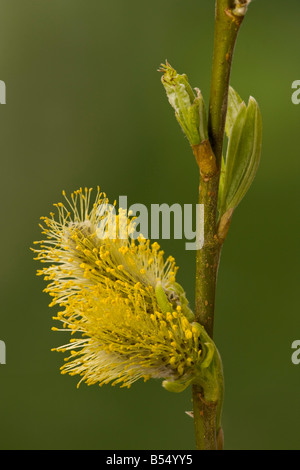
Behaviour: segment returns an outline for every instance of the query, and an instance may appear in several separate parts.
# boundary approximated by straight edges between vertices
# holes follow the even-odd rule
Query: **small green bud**
[[[195,89],[196,95],[191,87],[185,74],[181,75],[166,62],[166,65],[162,65],[159,71],[163,72],[162,83],[166,91],[169,102],[175,111],[175,115],[183,131],[187,137],[191,145],[198,145],[204,140],[208,139],[206,112],[203,97],[199,89]]]

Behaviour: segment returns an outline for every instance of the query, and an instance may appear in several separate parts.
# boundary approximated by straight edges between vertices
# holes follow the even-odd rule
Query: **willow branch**
[[[236,9],[236,3],[232,0],[216,0],[215,30],[213,60],[208,125],[209,140],[210,146],[206,149],[205,162],[211,162],[210,168],[203,174],[203,147],[193,148],[200,170],[199,203],[204,205],[205,216],[204,220],[205,240],[204,246],[196,253],[196,304],[195,313],[197,322],[204,326],[208,334],[213,337],[216,286],[218,269],[223,240],[218,237],[216,224],[217,214],[218,192],[228,98],[229,85],[232,61],[236,39],[243,18]],[[196,444],[198,450],[215,450],[223,448],[223,435],[218,414],[218,406],[214,403],[207,403],[204,392],[198,385],[193,385],[194,417]]]

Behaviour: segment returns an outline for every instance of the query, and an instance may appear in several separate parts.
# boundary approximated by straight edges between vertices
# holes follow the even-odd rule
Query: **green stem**
[[[205,204],[204,217],[205,242],[203,248],[197,251],[196,260],[196,297],[195,320],[203,326],[212,339],[213,333],[215,297],[217,275],[222,244],[216,233],[216,220],[219,173],[207,181],[202,178],[200,185],[199,198],[199,204]],[[196,445],[198,450],[213,450],[219,449],[217,436],[218,432],[222,433],[220,426],[220,416],[223,397],[223,389],[219,392],[218,401],[213,402],[206,400],[205,388],[198,385],[193,385],[194,418]],[[222,376],[219,382],[224,381]]]
[[[223,401],[223,371],[221,357],[216,349],[212,361],[208,369],[202,368],[198,382],[193,387],[194,416],[199,416],[203,419],[195,419],[195,430],[197,450],[221,450],[223,447],[223,434],[221,426],[221,416]]]
[[[196,297],[195,320],[204,326],[209,336],[213,337],[215,301],[216,286],[218,269],[223,240],[218,237],[216,224],[219,181],[227,106],[231,66],[236,39],[243,17],[237,17],[231,13],[234,6],[233,0],[216,0],[215,32],[208,125],[209,137],[216,170],[213,175],[208,173],[208,178],[203,173],[199,164],[201,174],[199,192],[199,203],[204,205],[204,219],[205,241],[204,246],[196,253]],[[193,385],[194,420],[196,443],[197,450],[214,450],[223,448],[222,430],[220,426],[220,416],[224,390],[220,391],[219,402],[210,402],[205,399],[205,388],[198,385]]]
[[[221,163],[222,150],[227,109],[229,84],[232,62],[236,39],[244,16],[237,17],[232,14],[233,0],[216,0],[215,30],[212,75],[209,110],[208,126],[210,141],[219,167]]]
[[[196,288],[195,311],[195,320],[200,323],[204,327],[211,338],[213,337],[215,298],[217,274],[221,250],[221,244],[217,236],[216,229],[217,201],[218,194],[219,174],[207,181],[201,179],[199,190],[199,204],[204,204],[204,226],[205,240],[203,248],[196,253]]]
[[[196,446],[197,450],[216,450],[217,446],[217,441],[215,429],[216,427],[216,404],[212,403],[210,407],[207,405],[204,399],[202,386],[194,385],[192,388],[194,408],[195,434],[196,442]],[[199,416],[203,419],[196,419],[196,416]]]

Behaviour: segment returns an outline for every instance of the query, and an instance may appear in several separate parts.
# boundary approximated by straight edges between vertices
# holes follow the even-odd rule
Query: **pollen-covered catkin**
[[[91,203],[91,189],[73,191],[69,199],[63,191],[65,202],[56,204],[57,215],[51,212],[50,217],[43,217],[41,226],[44,240],[37,242],[40,246],[33,250],[37,255],[36,259],[47,265],[37,272],[49,282],[45,290],[52,298],[51,306],[59,306],[60,310],[54,318],[62,323],[62,329],[54,326],[53,330],[70,331],[72,335],[71,341],[55,350],[70,353],[62,367],[62,373],[79,374],[87,384],[118,384],[128,387],[138,379],[160,378],[183,383],[190,381],[197,373],[197,368],[202,359],[201,330],[188,320],[192,314],[182,288],[176,281],[177,268],[173,256],[164,261],[164,254],[157,242],[152,243],[141,236],[136,240],[130,238],[126,232],[133,230],[133,220],[121,210],[107,218],[107,208],[111,207],[105,194],[98,189],[94,203]],[[167,299],[163,312],[156,291],[157,284]],[[103,227],[106,223],[106,231],[103,237]]]

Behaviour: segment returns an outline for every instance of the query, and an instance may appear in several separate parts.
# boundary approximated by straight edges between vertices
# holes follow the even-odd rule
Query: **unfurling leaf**
[[[252,183],[256,173],[259,164],[262,144],[262,121],[260,111],[256,100],[251,96],[247,107],[237,93],[231,87],[229,96],[228,111],[226,126],[226,131],[229,136],[225,166],[225,172],[222,179],[222,185],[219,200],[219,209],[221,218],[228,210],[234,210],[245,195]]]
[[[226,123],[225,130],[228,138],[229,138],[232,128],[238,114],[241,105],[243,101],[242,99],[236,91],[230,86],[229,88],[228,101],[228,105],[226,119]]]
[[[203,97],[200,90],[196,88],[194,92],[188,81],[186,74],[179,75],[167,62],[166,65],[162,65],[159,71],[163,72],[162,83],[166,91],[169,102],[175,111],[175,115],[182,129],[192,146],[197,145],[208,138],[206,111]]]

